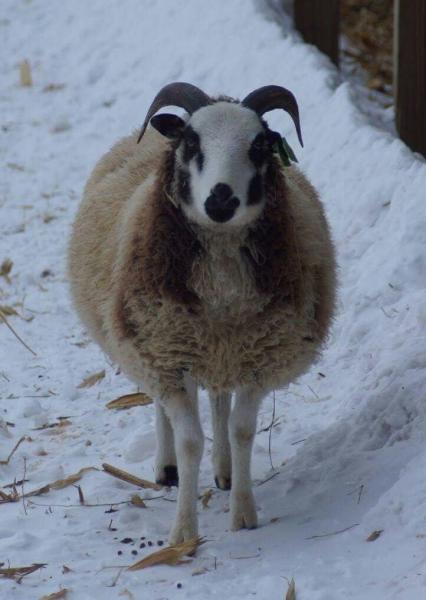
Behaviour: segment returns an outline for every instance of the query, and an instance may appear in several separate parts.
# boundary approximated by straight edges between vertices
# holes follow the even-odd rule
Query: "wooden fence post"
[[[339,0],[294,0],[294,15],[296,27],[301,33],[305,41],[311,44],[315,44],[321,51],[328,55],[337,66],[339,62]]]
[[[395,58],[394,71],[394,78],[396,105],[396,125],[401,138],[412,150],[419,152],[426,156],[426,0],[395,0],[395,27],[394,54]]]

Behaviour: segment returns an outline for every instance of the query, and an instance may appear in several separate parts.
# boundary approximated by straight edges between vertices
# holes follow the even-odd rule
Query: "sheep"
[[[172,544],[198,536],[197,503],[198,472],[204,444],[198,409],[197,391],[200,386],[209,391],[214,437],[212,455],[216,486],[230,492],[231,529],[256,528],[257,515],[250,477],[251,452],[260,402],[267,394],[296,380],[318,357],[326,339],[334,313],[336,284],[335,254],[323,208],[315,190],[296,166],[283,167],[275,151],[280,136],[269,128],[262,115],[276,107],[289,112],[302,144],[297,102],[291,92],[279,86],[265,86],[250,93],[242,102],[226,97],[211,98],[195,86],[183,82],[168,84],[157,94],[148,111],[142,130],[119,141],[97,164],[86,185],[83,199],[74,222],[69,252],[69,271],[73,301],[83,324],[105,352],[133,380],[142,384],[155,401],[157,442],[155,465],[156,481],[167,486],[179,484],[176,517],[169,537]],[[170,104],[185,109],[187,117],[155,113]]]

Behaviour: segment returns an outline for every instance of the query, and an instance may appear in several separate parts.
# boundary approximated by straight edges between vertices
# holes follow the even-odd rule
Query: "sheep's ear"
[[[173,114],[165,113],[153,116],[150,121],[151,126],[164,136],[170,139],[178,139],[180,136],[185,126],[185,121],[179,117]]]

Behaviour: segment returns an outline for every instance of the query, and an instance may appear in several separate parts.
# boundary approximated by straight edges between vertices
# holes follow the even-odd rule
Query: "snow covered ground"
[[[298,148],[290,119],[278,112],[268,120],[288,137],[309,177],[321,192],[338,249],[341,283],[338,315],[328,347],[320,363],[288,391],[276,393],[276,419],[268,455],[269,431],[261,431],[255,441],[253,474],[261,528],[237,533],[228,531],[228,493],[215,489],[208,508],[200,508],[200,531],[208,540],[191,563],[177,567],[159,566],[118,576],[117,566],[128,565],[152,551],[166,537],[173,515],[175,490],[141,508],[124,503],[136,490],[144,499],[165,493],[141,490],[98,471],[86,472],[79,481],[86,503],[106,506],[80,506],[77,488],[70,486],[22,501],[0,504],[0,560],[6,568],[46,562],[46,567],[24,578],[20,584],[0,577],[0,598],[29,600],[67,588],[69,597],[81,600],[128,598],[248,598],[283,599],[289,579],[295,578],[298,600],[421,600],[426,598],[426,292],[426,164],[391,133],[389,111],[376,109],[374,118],[350,82],[344,82],[324,56],[302,42],[287,19],[277,26],[262,0],[184,0],[68,0],[1,0],[0,125],[1,180],[0,185],[0,265],[7,257],[14,262],[9,278],[0,276],[0,305],[14,307],[20,315],[8,319],[37,356],[24,349],[3,323],[0,327],[0,460],[5,460],[20,437],[27,436],[8,463],[0,466],[0,486],[24,478],[25,493],[88,467],[106,462],[152,480],[155,441],[152,406],[116,412],[104,408],[107,401],[136,390],[86,337],[71,307],[65,271],[67,238],[85,180],[96,160],[121,136],[139,126],[156,91],[170,81],[187,79],[213,94],[222,93],[242,97],[257,86],[275,83],[291,88],[300,103],[305,150]],[[208,439],[201,474],[201,491],[213,487]],[[19,62],[26,59],[31,63],[34,86],[19,87]],[[264,402],[258,430],[267,429],[272,416],[273,396]],[[105,368],[106,376],[92,388],[77,388],[85,377]],[[46,429],[35,429],[66,416],[70,424]],[[211,430],[205,401],[201,405],[207,437]],[[384,530],[375,542],[365,541],[374,530]],[[128,536],[136,543],[120,543]]]

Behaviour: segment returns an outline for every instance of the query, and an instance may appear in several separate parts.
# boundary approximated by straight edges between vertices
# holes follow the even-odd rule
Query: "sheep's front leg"
[[[228,425],[231,403],[231,394],[228,393],[216,394],[210,391],[209,396],[211,406],[213,433],[213,445],[212,458],[215,482],[217,487],[224,490],[229,490],[231,487],[231,451],[228,430]]]
[[[172,427],[162,405],[157,401],[155,402],[156,416],[157,450],[155,464],[155,468],[156,482],[163,485],[170,486],[178,486],[178,476],[177,463],[174,442],[174,436]]]
[[[257,390],[247,389],[239,389],[236,395],[235,404],[231,415],[229,424],[232,459],[232,484],[230,501],[231,529],[238,530],[245,527],[249,529],[257,527],[257,516],[251,481],[251,456],[254,437],[256,430],[256,423],[258,410],[263,394]]]
[[[188,389],[186,391],[178,392],[163,400],[162,404],[173,428],[179,478],[179,487],[175,522],[170,535],[170,543],[175,544],[188,540],[198,535],[197,504],[199,467],[203,450],[203,434],[199,418],[196,391]]]

